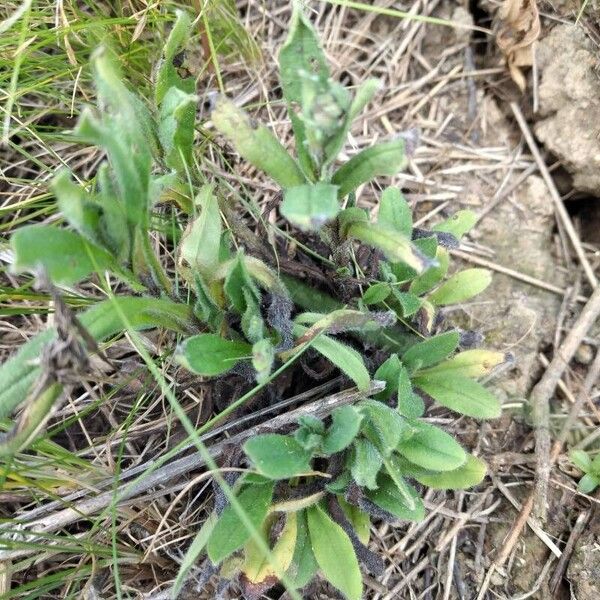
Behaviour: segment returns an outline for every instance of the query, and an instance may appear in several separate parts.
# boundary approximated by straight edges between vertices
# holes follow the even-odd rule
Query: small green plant
[[[584,450],[574,450],[569,453],[570,458],[574,465],[584,473],[578,484],[578,490],[583,493],[590,494],[600,485],[600,453],[592,458]]]
[[[223,578],[240,580],[246,594],[254,598],[279,582],[300,590],[319,572],[350,600],[362,597],[361,564],[375,575],[382,572],[382,560],[367,549],[370,519],[417,520],[424,518],[423,501],[411,481],[437,489],[464,489],[478,484],[485,475],[485,463],[465,451],[452,436],[423,419],[428,405],[435,403],[479,420],[499,416],[500,402],[478,381],[507,359],[502,352],[464,348],[460,331],[436,333],[439,307],[465,302],[488,286],[491,274],[483,269],[468,269],[448,275],[449,251],[475,223],[473,212],[460,211],[428,232],[413,227],[411,209],[398,188],[383,190],[376,222],[356,204],[355,191],[373,178],[398,172],[405,165],[410,136],[384,142],[362,151],[338,168],[336,161],[353,121],[379,87],[369,80],[354,95],[331,79],[315,30],[296,6],[288,39],[280,53],[281,85],[295,136],[297,159],[288,153],[271,132],[222,96],[210,119],[245,159],[271,176],[283,189],[281,213],[292,225],[317,235],[330,247],[329,277],[352,282],[354,294],[343,302],[291,277],[282,277],[273,265],[243,249],[224,217],[232,208],[215,183],[201,184],[194,178],[194,128],[196,100],[193,81],[180,77],[174,62],[189,37],[190,19],[181,12],[169,36],[156,76],[155,93],[150,106],[124,85],[115,59],[105,47],[96,53],[93,62],[99,109],[85,111],[75,133],[81,141],[101,147],[108,156],[89,189],[74,183],[67,172],[58,173],[52,186],[60,213],[68,226],[33,225],[17,230],[11,239],[16,271],[44,272],[55,285],[72,285],[95,273],[113,275],[128,288],[78,314],[79,334],[100,342],[127,328],[164,328],[179,336],[169,351],[187,370],[205,377],[226,377],[233,371],[266,386],[277,369],[315,352],[352,380],[365,397],[354,406],[339,407],[325,420],[305,416],[293,433],[266,433],[246,441],[244,472],[233,485],[236,498],[264,543],[260,545],[230,504],[216,506],[189,549],[174,589],[180,589],[191,566],[204,553]],[[43,379],[45,366],[32,361],[57,335],[53,329],[34,337],[0,368],[0,419],[25,403],[27,408],[0,446],[0,453],[10,456],[31,444],[61,393],[64,380],[55,377],[42,393],[33,385]],[[181,209],[181,230],[174,240],[175,263],[170,272],[153,249],[153,210],[158,202],[175,200]],[[354,258],[358,245],[368,249],[374,269],[367,277]],[[385,388],[369,398],[372,380],[384,381]],[[375,364],[370,349],[385,350],[387,358]],[[271,550],[268,561],[263,551],[265,543]]]

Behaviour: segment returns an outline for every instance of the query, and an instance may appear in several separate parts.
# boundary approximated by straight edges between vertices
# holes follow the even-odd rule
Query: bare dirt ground
[[[600,420],[598,405],[598,325],[582,333],[574,356],[548,400],[550,436],[565,443],[554,446],[547,496],[547,520],[541,521],[531,509],[537,464],[535,419],[527,399],[548,368],[591,295],[600,272],[600,32],[597,8],[592,3],[575,26],[579,5],[538,2],[541,30],[535,41],[535,65],[522,68],[527,88],[521,94],[489,29],[497,32],[499,3],[422,0],[403,4],[390,0],[378,0],[372,5],[451,20],[453,28],[317,2],[308,3],[334,67],[334,76],[353,86],[374,75],[383,81],[382,90],[353,129],[348,155],[380,138],[417,127],[421,140],[406,172],[393,178],[419,215],[418,225],[430,224],[450,212],[469,207],[481,215],[475,231],[455,254],[460,261],[494,270],[494,284],[470,306],[448,312],[444,317],[461,327],[482,332],[487,347],[513,352],[515,363],[491,383],[503,397],[506,409],[499,420],[484,425],[437,410],[430,418],[455,431],[464,445],[489,462],[489,477],[476,489],[458,493],[427,492],[428,517],[419,524],[374,524],[372,548],[386,557],[386,574],[378,580],[365,578],[370,600],[447,599],[600,598],[600,521],[597,515],[598,495],[588,497],[575,490],[580,474],[567,458],[567,446],[592,447]],[[144,578],[133,565],[129,579],[144,581],[137,589],[148,598],[158,598],[161,583],[170,579],[178,567],[170,558],[190,539],[211,504],[205,481],[190,486],[186,475],[174,487],[133,497],[123,509],[133,524],[123,532],[123,543],[147,547]],[[223,66],[228,94],[242,105],[260,106],[255,116],[269,123],[282,139],[292,142],[277,84],[276,53],[285,37],[290,8],[287,1],[253,2],[239,3],[247,29],[254,32],[264,55],[258,71],[240,63]],[[130,450],[141,457],[176,443],[177,426],[168,440],[160,434],[169,416],[159,398],[129,429]],[[277,191],[240,162],[235,181],[244,181],[247,195],[267,208]],[[103,407],[106,418],[120,420],[127,414],[135,389]],[[42,328],[43,322],[8,323],[2,345],[7,353],[19,338],[18,327]],[[90,401],[84,392],[63,408],[57,419],[68,419]],[[212,161],[203,167],[229,178],[221,160],[209,147]],[[110,451],[98,440],[96,461],[110,469]],[[318,584],[307,598],[336,598],[330,589]],[[359,200],[363,206],[375,205],[375,189],[363,188]],[[210,390],[186,388],[190,398],[211,396]],[[11,191],[25,199],[34,188],[23,184]],[[208,101],[215,79],[207,77],[204,92]],[[216,402],[233,390],[212,390]],[[216,597],[214,589],[190,597]],[[541,162],[532,151],[528,135],[540,152]],[[118,345],[111,350],[118,361]],[[123,358],[124,368],[135,369]]]

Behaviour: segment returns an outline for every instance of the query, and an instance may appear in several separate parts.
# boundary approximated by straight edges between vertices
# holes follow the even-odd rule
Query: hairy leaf
[[[506,353],[482,349],[474,349],[464,351],[449,359],[419,373],[419,375],[443,373],[454,374],[467,377],[478,378],[488,375],[498,366],[511,360],[511,356]]]
[[[368,440],[363,438],[354,440],[351,468],[352,477],[359,486],[374,489],[377,485],[376,481],[377,475],[383,463],[383,458],[375,445]]]
[[[314,184],[307,184],[291,187],[285,190],[283,202],[280,208],[281,214],[294,225],[303,230],[318,230],[326,223],[334,219],[340,210],[337,198],[337,187],[333,185],[319,182]]]
[[[312,548],[308,528],[306,510],[300,510],[296,514],[297,535],[293,558],[286,575],[291,584],[294,589],[299,589],[304,587],[315,575],[318,567]]]
[[[402,357],[402,362],[407,368],[411,370],[428,367],[441,361],[457,349],[460,341],[460,334],[455,331],[450,331],[425,340],[412,346]]]
[[[190,307],[169,300],[145,297],[123,297],[102,301],[76,316],[95,341],[101,341],[122,332],[129,326],[137,330],[159,327],[164,327],[180,333],[188,333],[192,317]],[[39,374],[40,369],[36,362],[42,351],[43,346],[56,338],[56,330],[52,328],[36,335],[22,345],[18,352],[0,366],[0,419],[8,416],[17,405],[26,399],[28,391]]]
[[[437,427],[419,421],[415,426],[415,431],[412,437],[398,445],[398,451],[410,461],[423,468],[438,471],[450,471],[456,469],[465,463],[467,456],[462,447],[455,441],[453,437]]]
[[[464,270],[455,274],[434,291],[429,297],[429,301],[438,306],[460,303],[465,301],[480,293],[490,285],[491,281],[491,272],[485,269],[474,268]]]
[[[226,372],[233,368],[240,360],[251,358],[252,348],[250,344],[242,342],[225,339],[216,334],[200,334],[186,339],[179,348],[177,356],[179,362],[189,370],[203,376],[215,376]]]
[[[487,469],[485,463],[475,456],[468,454],[465,463],[456,469],[448,471],[433,471],[422,468],[405,460],[401,462],[401,467],[405,474],[413,478],[422,484],[434,489],[467,489],[477,485],[482,481],[486,474]]]
[[[411,509],[407,504],[405,496],[400,491],[398,487],[390,477],[382,473],[377,479],[378,487],[374,490],[366,490],[365,493],[368,499],[384,510],[401,520],[419,521],[423,520],[425,513],[424,505],[417,491],[407,484],[406,485],[413,502],[413,506]]]
[[[461,375],[443,372],[419,375],[414,378],[414,385],[433,398],[440,404],[462,414],[481,419],[490,419],[499,417],[501,412],[501,405],[498,399],[479,383]]]
[[[462,237],[472,229],[478,220],[477,214],[470,210],[462,210],[457,212],[447,220],[433,227],[434,231],[449,233],[453,235],[458,239]]]
[[[283,146],[265,126],[254,123],[243,110],[224,97],[220,97],[212,114],[212,121],[217,130],[227,138],[233,145],[238,153],[246,160],[269,175],[284,189],[304,184],[306,180],[299,167]]]
[[[188,224],[178,247],[179,262],[183,261],[203,275],[207,281],[211,280],[219,263],[219,248],[222,231],[221,218],[217,199],[214,194],[213,186],[206,185],[201,188],[195,201],[196,205],[201,214]]]
[[[412,228],[412,212],[402,193],[399,188],[393,187],[388,187],[382,194],[379,206],[378,219],[378,223],[390,229],[397,231],[410,239]]]
[[[312,548],[317,562],[325,578],[345,595],[348,600],[360,600],[362,596],[362,578],[358,562],[351,541],[341,527],[328,516],[323,509],[318,506],[307,508],[308,526]]]
[[[351,406],[343,406],[337,408],[332,411],[332,422],[325,435],[322,442],[322,449],[324,453],[330,455],[341,451],[350,445],[358,433],[362,419],[360,412],[355,408]]]
[[[133,281],[132,277],[126,275],[113,258],[106,250],[86,240],[77,233],[57,227],[44,225],[28,225],[15,231],[11,238],[11,245],[15,255],[15,260],[13,267],[15,272],[31,271],[35,273],[39,267],[43,267],[52,282],[67,285],[74,284],[93,272],[111,271],[128,281]]]
[[[208,556],[214,565],[219,563],[244,545],[251,536],[251,532],[246,527],[234,508],[230,503],[221,514],[210,535],[207,545]],[[267,515],[269,506],[273,497],[274,483],[269,481],[268,483],[248,485],[237,495],[237,499],[247,518],[254,528],[258,529]]]
[[[332,184],[339,186],[338,197],[341,199],[357,189],[360,185],[380,176],[390,176],[395,174],[407,165],[404,139],[399,138],[395,140],[374,145],[361,151],[336,171],[332,178]]]
[[[311,470],[310,462],[311,454],[292,437],[278,434],[264,434],[249,439],[244,445],[244,450],[261,474],[272,479],[287,479]]]

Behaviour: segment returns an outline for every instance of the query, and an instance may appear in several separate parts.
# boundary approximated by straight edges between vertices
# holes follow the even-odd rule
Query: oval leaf
[[[273,479],[287,479],[311,470],[310,463],[310,455],[293,437],[276,434],[264,434],[252,438],[244,444],[244,450],[261,474]]]
[[[490,284],[492,279],[490,270],[474,268],[464,270],[455,274],[446,281],[429,296],[429,301],[436,305],[440,306],[459,303],[466,301],[485,290]]]
[[[416,344],[403,354],[402,359],[403,364],[410,370],[420,369],[437,363],[445,358],[450,354],[457,349],[460,341],[460,334],[455,331],[451,331],[433,337]]]
[[[252,348],[249,344],[225,339],[215,334],[201,334],[189,338],[183,342],[177,356],[180,363],[189,370],[204,376],[215,376],[229,371],[239,360],[251,358]]]
[[[501,405],[499,400],[478,382],[463,376],[446,372],[415,376],[413,384],[425,392],[440,404],[459,413],[479,419],[491,419],[499,417],[501,412]]]
[[[456,469],[465,463],[467,456],[462,447],[448,434],[435,426],[420,422],[416,427],[416,431],[410,439],[401,442],[398,446],[398,452],[415,464],[426,469],[437,471],[450,471]]]
[[[285,190],[283,201],[280,208],[281,214],[294,225],[303,230],[318,230],[325,224],[335,218],[339,212],[340,208],[337,197],[337,186],[325,183],[316,183],[291,187]]]
[[[313,552],[317,562],[324,576],[332,585],[338,589],[350,600],[360,600],[362,596],[362,578],[358,562],[350,539],[340,526],[336,523],[318,506],[307,509],[308,528]]]
[[[436,472],[421,468],[406,461],[402,461],[402,468],[405,473],[416,480],[420,483],[434,489],[467,489],[476,486],[484,479],[487,469],[486,464],[478,458],[468,453],[466,462],[455,470],[439,472]]]
[[[207,545],[208,556],[214,565],[219,563],[244,545],[251,536],[251,532],[246,527],[230,503],[224,510],[211,533]],[[236,497],[247,518],[255,529],[259,528],[266,516],[273,496],[274,483],[270,482],[258,485],[249,485]]]

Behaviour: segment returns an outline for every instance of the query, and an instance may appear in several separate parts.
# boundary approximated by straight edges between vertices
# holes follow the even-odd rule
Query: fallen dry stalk
[[[541,379],[533,389],[530,398],[532,417],[535,429],[536,452],[537,460],[535,490],[535,514],[543,521],[546,517],[546,510],[548,481],[551,468],[550,453],[551,440],[549,427],[550,415],[549,403],[558,383],[585,336],[600,314],[600,287],[597,287],[582,311],[577,320],[561,345],[556,351],[553,358]]]
[[[113,503],[117,505],[140,494],[204,466],[204,461],[199,453],[195,453],[173,461],[161,467],[143,479],[129,483],[123,483],[119,494],[115,497],[115,492],[111,489],[91,498],[86,498],[74,503],[69,507],[33,521],[25,522],[18,534],[19,539],[25,538],[28,544],[41,539],[35,534],[48,534],[105,509]],[[384,388],[384,382],[372,381],[369,389],[363,393],[354,388],[331,395],[277,416],[270,420],[259,425],[251,427],[240,433],[208,447],[211,457],[217,458],[232,444],[241,444],[249,437],[295,423],[301,415],[307,415],[323,418],[329,414],[334,408],[355,402],[380,391]],[[0,551],[0,561],[11,560],[37,553],[37,549],[30,547]],[[0,534],[14,540],[14,530],[7,534],[7,528],[0,528]],[[149,468],[154,461],[143,464],[144,469]],[[50,549],[52,544],[44,543]],[[125,471],[122,476],[128,476]]]

